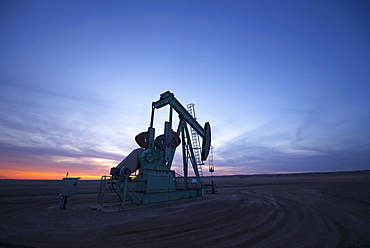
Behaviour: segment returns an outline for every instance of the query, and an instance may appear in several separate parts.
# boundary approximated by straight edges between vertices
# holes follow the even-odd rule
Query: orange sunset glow
[[[11,179],[32,180],[60,180],[65,177],[66,177],[66,171],[65,173],[53,172],[30,172],[24,171],[10,170],[6,170],[0,169],[0,173],[1,177],[0,179]],[[86,174],[85,172],[81,172],[77,170],[73,170],[73,171],[68,172],[69,177],[79,177],[83,180],[100,180],[100,179],[103,174],[96,175],[90,174]]]

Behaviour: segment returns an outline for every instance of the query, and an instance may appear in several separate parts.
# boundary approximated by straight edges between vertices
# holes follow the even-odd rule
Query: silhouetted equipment
[[[211,191],[213,195],[215,192],[213,177],[213,172],[215,171],[213,161],[213,148],[211,145],[211,158],[209,160],[209,171],[211,174],[212,181],[211,182]]]
[[[127,200],[135,204],[148,204],[195,197],[204,196],[204,189],[201,177],[202,176],[200,164],[207,159],[210,151],[211,143],[211,130],[209,122],[206,122],[203,128],[197,121],[195,117],[194,106],[188,106],[188,110],[184,108],[171,92],[167,91],[160,95],[160,99],[152,103],[152,110],[150,124],[147,131],[141,133],[136,136],[135,140],[140,147],[134,150],[118,165],[111,169],[110,176],[102,176],[98,200],[98,204],[112,205],[113,201],[123,209]],[[155,110],[163,107],[169,105],[169,119],[164,124],[164,134],[155,137],[155,128],[153,127]],[[180,144],[182,149],[184,175],[180,176],[171,169],[176,149]],[[191,184],[188,172],[189,159],[194,172],[196,184]],[[177,112],[179,120],[176,132],[172,128],[173,118],[173,111]],[[200,147],[200,138],[202,138],[202,146]],[[188,126],[192,129],[190,133]],[[130,175],[135,172],[135,176]],[[112,193],[116,196],[112,198]]]
[[[75,195],[76,193],[78,181],[81,178],[63,178],[59,196],[60,196],[60,209],[66,209],[67,201],[67,199],[71,196]],[[67,173],[68,175],[68,172]]]

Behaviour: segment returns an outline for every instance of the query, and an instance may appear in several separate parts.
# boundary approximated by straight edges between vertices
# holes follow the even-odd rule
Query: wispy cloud
[[[320,115],[316,112],[309,112],[305,113],[305,118],[301,118],[301,122],[291,123],[292,117],[287,121],[279,121],[271,122],[258,128],[246,132],[222,146],[218,152],[216,162],[221,166],[232,168],[238,168],[236,171],[247,173],[251,171],[266,171],[270,172],[289,171],[319,171],[342,170],[352,170],[367,169],[370,161],[370,154],[367,153],[370,149],[370,142],[366,139],[361,139],[361,135],[352,130],[355,125],[364,130],[366,123],[356,120],[342,120],[333,122],[325,119],[319,120]]]
[[[74,167],[79,170],[94,171],[99,164],[104,166],[104,158],[109,166],[116,161],[120,161],[126,152],[124,147],[131,144],[125,140],[125,135],[117,135],[117,126],[114,122],[111,129],[103,124],[109,116],[108,112],[102,110],[101,105],[97,105],[93,102],[89,102],[84,99],[77,99],[62,95],[35,90],[29,87],[15,87],[11,85],[5,85],[7,96],[2,97],[0,109],[0,153],[2,168],[7,164],[23,164],[25,168],[20,169],[27,170],[37,165],[42,171],[53,170],[59,167]],[[23,99],[17,96],[23,91]],[[133,137],[131,143],[134,144]]]

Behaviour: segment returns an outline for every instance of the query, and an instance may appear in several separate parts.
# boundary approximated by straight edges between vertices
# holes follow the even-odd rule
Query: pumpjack
[[[134,204],[140,204],[144,205],[149,204],[189,198],[194,198],[204,196],[204,189],[198,168],[196,156],[197,152],[193,146],[191,137],[188,126],[191,127],[192,133],[196,132],[202,139],[202,144],[200,153],[201,161],[206,161],[211,147],[211,128],[208,122],[202,127],[197,121],[181,104],[170,91],[160,94],[160,99],[152,103],[152,109],[150,123],[148,130],[137,135],[135,139],[140,148],[135,149],[123,160],[115,167],[111,168],[110,176],[102,176],[98,200],[99,204],[107,204],[108,194],[113,191],[118,198],[115,203],[123,209],[127,200]],[[154,122],[155,110],[163,107],[169,105],[169,119],[164,124],[164,134],[155,137],[155,129],[153,126]],[[182,147],[183,176],[179,177],[177,173],[171,169],[176,149],[181,143]],[[173,119],[173,111],[177,112],[179,120],[176,132],[172,129]],[[189,159],[196,178],[189,178]],[[131,175],[135,172],[135,177]]]

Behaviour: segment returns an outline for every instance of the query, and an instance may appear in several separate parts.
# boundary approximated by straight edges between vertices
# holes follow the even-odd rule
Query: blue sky
[[[31,173],[33,178],[62,175],[67,171],[80,175],[100,175],[109,173],[109,168],[115,165],[137,147],[133,137],[148,128],[152,101],[158,100],[160,94],[170,89],[182,104],[194,103],[198,121],[202,124],[207,121],[211,122],[214,151],[215,175],[350,170],[370,169],[370,4],[365,1],[44,1],[18,1],[2,0],[0,7],[0,178],[22,178]],[[156,120],[157,134],[162,130],[167,110],[160,110]],[[179,152],[173,168],[181,173]]]

